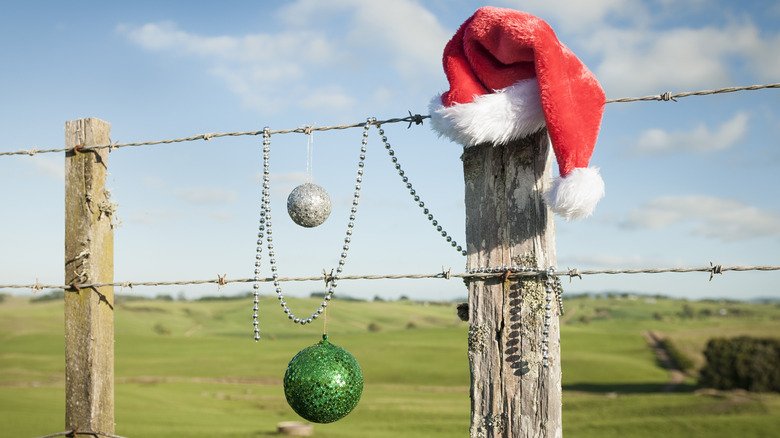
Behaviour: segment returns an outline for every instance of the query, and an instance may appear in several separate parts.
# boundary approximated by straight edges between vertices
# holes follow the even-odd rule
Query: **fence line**
[[[320,276],[300,277],[280,277],[275,279],[271,277],[258,280],[251,278],[227,279],[225,275],[218,275],[216,279],[172,281],[124,282],[59,285],[42,284],[38,282],[31,284],[16,284],[0,285],[0,289],[30,289],[35,292],[47,289],[77,290],[110,286],[131,289],[136,286],[154,287],[159,286],[214,284],[219,287],[233,283],[273,282],[275,280],[283,282],[324,281],[328,282],[334,279],[331,275],[324,274]],[[428,274],[385,274],[341,275],[337,280],[372,280],[395,279],[442,279],[461,278],[465,280],[474,279],[482,279],[494,277],[519,278],[546,275],[546,269],[505,267],[483,268],[463,273],[452,273],[451,269],[436,273]],[[651,274],[704,272],[710,274],[710,280],[716,275],[728,271],[742,272],[747,271],[780,271],[780,266],[730,266],[712,265],[696,268],[653,268],[631,269],[593,270],[568,269],[555,271],[554,275],[571,279],[577,277],[581,279],[583,275]]]
[[[493,278],[513,278],[549,275],[545,270],[536,268],[503,267],[472,269],[465,273],[452,274],[451,269],[434,274],[382,275],[357,275],[339,276],[338,280],[367,279],[442,279],[461,278],[467,281],[471,280]],[[119,143],[109,140],[109,144],[90,146],[78,145],[66,148],[37,150],[37,148],[7,152],[0,152],[0,156],[23,155],[31,156],[41,153],[72,152],[76,154],[91,150],[109,149],[109,152],[121,147],[132,147],[175,143],[200,140],[208,141],[213,138],[231,136],[261,135],[265,131],[251,131],[247,132],[211,133],[176,139],[133,143]],[[217,279],[204,280],[150,282],[125,282],[54,285],[41,284],[36,280],[35,284],[23,285],[0,285],[0,289],[27,288],[35,292],[45,289],[79,290],[90,288],[98,292],[99,287],[120,287],[178,285],[215,284],[220,287],[230,283],[243,283],[258,282],[253,278],[230,280],[226,279],[226,275],[217,275]],[[710,272],[710,281],[715,274],[721,274],[725,271],[780,271],[780,266],[742,266],[726,267],[711,264],[702,268],[663,268],[641,269],[588,270],[569,269],[565,271],[554,271],[555,276],[568,276],[570,281],[575,277],[582,279],[582,275],[610,274],[647,274],[695,272]],[[706,90],[673,94],[666,92],[662,94],[634,98],[608,99],[606,103],[645,101],[676,101],[683,97],[708,95],[769,88],[780,88],[780,83],[764,85],[756,85],[744,87],[731,87],[714,90]],[[321,131],[352,128],[365,126],[364,122],[354,124],[325,127],[308,126],[270,132],[272,134],[299,133],[310,134],[314,131]],[[318,277],[270,278],[259,280],[264,282],[321,281],[335,286],[335,277],[323,270],[323,275]],[[62,436],[90,435],[94,437],[123,438],[117,435],[87,430],[75,429],[44,436],[38,438],[52,438]],[[411,114],[407,117],[370,122],[375,125],[403,122],[420,125],[429,115]],[[113,353],[110,364],[110,371],[113,375]],[[113,405],[110,413],[113,418]]]
[[[100,432],[91,431],[85,430],[73,429],[75,430],[66,431],[62,432],[39,437],[37,438],[53,438],[62,436],[69,437],[75,437],[79,435],[90,435],[96,438],[102,437],[111,438],[124,438],[124,437],[116,435]]]
[[[109,144],[85,147],[46,149],[21,149],[17,151],[0,152],[0,156],[23,155],[31,156],[42,153],[66,152],[72,150],[78,152],[96,149],[106,149],[113,150],[124,147],[131,147],[157,145],[202,140],[208,141],[214,138],[233,136],[255,136],[263,134],[263,130],[255,131],[220,133],[209,133],[174,139],[143,142],[123,143],[113,142]],[[703,90],[692,92],[684,92],[672,94],[668,91],[660,94],[641,97],[630,97],[606,100],[606,103],[622,103],[642,101],[677,101],[678,98],[719,94],[741,91],[746,91],[775,88],[780,88],[780,83],[756,85],[734,87],[728,87],[712,90]],[[365,126],[365,121],[352,124],[320,127],[310,126],[299,127],[291,129],[275,130],[270,131],[271,134],[301,133],[308,134],[315,131],[340,130]],[[377,125],[402,122],[412,124],[422,124],[424,119],[430,118],[430,115],[411,114],[410,111],[409,116],[372,122]]]

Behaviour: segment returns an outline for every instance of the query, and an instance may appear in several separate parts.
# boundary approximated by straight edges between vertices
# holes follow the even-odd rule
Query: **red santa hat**
[[[555,179],[544,197],[555,213],[567,219],[580,219],[591,215],[597,202],[604,196],[604,184],[597,168],[588,166],[597,138],[605,103],[605,95],[596,78],[576,56],[560,42],[549,25],[537,17],[520,11],[484,6],[465,22],[444,49],[443,66],[450,85],[449,91],[435,97],[429,106],[433,128],[441,135],[467,147],[483,143],[503,144],[534,133],[546,126],[559,167],[560,177]]]

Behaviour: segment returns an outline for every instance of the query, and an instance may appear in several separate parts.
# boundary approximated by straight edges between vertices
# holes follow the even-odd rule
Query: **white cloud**
[[[234,217],[230,214],[218,211],[204,210],[198,212],[199,214],[210,217],[216,221],[221,222],[230,222],[234,220]]]
[[[125,218],[125,221],[136,224],[151,225],[160,225],[179,217],[183,214],[181,211],[167,210],[138,210],[131,214],[129,217]]]
[[[724,199],[707,196],[669,196],[652,200],[629,212],[627,218],[622,225],[627,228],[648,228],[652,229],[663,228],[682,223],[694,223],[692,234],[729,241],[734,241],[765,237],[780,236],[780,212],[763,210],[734,199]]]
[[[147,176],[142,179],[142,183],[148,187],[153,188],[162,188],[166,185],[164,181],[160,178],[155,177],[151,176]]]
[[[598,30],[584,40],[584,46],[589,50],[602,56],[601,62],[595,67],[594,71],[610,97],[620,97],[642,93],[659,93],[668,89],[675,91],[729,85],[732,75],[730,62],[732,57],[744,56],[759,44],[756,27],[750,23],[741,25],[735,24],[724,28],[708,27],[699,29],[683,28],[652,30],[639,28],[621,29],[608,27]]]
[[[186,201],[194,203],[208,203],[206,204],[232,202],[236,200],[236,195],[235,191],[210,188],[194,187],[174,190],[174,195]]]
[[[711,129],[702,123],[691,130],[685,131],[680,130],[668,132],[661,129],[650,129],[641,132],[635,149],[638,153],[654,154],[668,154],[689,151],[708,152],[728,149],[739,142],[747,133],[749,116],[743,112],[738,112],[735,116],[716,129]]]
[[[223,81],[230,91],[241,98],[246,107],[258,109],[265,113],[277,113],[292,107],[334,110],[351,108],[366,98],[354,86],[354,76],[364,71],[366,75],[382,76],[390,69],[404,81],[398,87],[411,87],[421,78],[428,80],[440,71],[441,52],[450,35],[438,22],[436,17],[419,4],[411,1],[373,2],[346,0],[327,2],[301,0],[284,6],[277,11],[278,21],[288,24],[282,31],[238,36],[206,36],[183,30],[174,22],[148,23],[140,26],[118,25],[116,31],[144,50],[202,59],[206,71]]]
[[[610,18],[631,18],[635,21],[649,15],[641,1],[637,0],[558,0],[554,1],[546,0],[506,0],[499,3],[507,7],[524,11],[538,16],[546,21],[556,23],[556,32],[563,32],[570,33],[585,32],[589,33],[603,25]]]
[[[751,47],[748,53],[749,65],[758,76],[760,80],[766,81],[777,82],[778,78],[778,72],[780,72],[780,32],[772,36],[768,37],[759,41]],[[780,9],[780,4],[775,6]]]
[[[581,269],[584,267],[593,268],[602,268],[606,269],[617,268],[637,269],[644,268],[651,266],[675,267],[684,266],[683,262],[679,260],[672,260],[645,256],[636,254],[632,255],[598,254],[585,254],[573,255],[562,257],[559,264],[562,266]]]
[[[292,26],[310,28],[325,20],[333,21],[342,18],[346,37],[339,42],[347,47],[358,48],[366,55],[371,51],[388,51],[386,55],[398,71],[409,77],[441,71],[440,61],[444,45],[451,38],[453,31],[445,28],[440,24],[436,16],[418,2],[406,0],[382,1],[350,0],[340,0],[324,2],[317,0],[299,0],[279,10],[279,16]]]
[[[160,22],[134,27],[127,25],[118,25],[117,31],[133,43],[146,50],[204,59],[206,71],[224,81],[229,90],[242,98],[245,105],[270,113],[288,107],[291,93],[310,73],[340,62],[347,54],[316,32],[303,30],[287,31],[274,34],[256,34],[241,36],[204,36],[182,30],[173,22]]]
[[[33,157],[33,163],[37,172],[42,173],[45,177],[59,181],[64,181],[64,176],[65,172],[64,163],[61,159],[57,159],[49,157],[39,156]]]
[[[313,91],[301,99],[300,103],[301,107],[314,110],[321,108],[328,108],[331,110],[337,110],[350,108],[356,106],[357,99],[353,97],[345,90],[340,86],[335,85],[333,86],[327,86]]]
[[[452,31],[443,28],[434,15],[418,3],[410,1],[381,1],[373,3],[357,0],[352,2],[355,9],[355,25],[349,36],[352,43],[365,45],[369,42],[379,41],[384,43],[391,54],[391,58],[397,70],[406,78],[413,78],[421,74],[437,73],[441,71],[441,58],[444,46],[452,36]]]
[[[176,24],[170,21],[155,23],[149,23],[137,28],[132,28],[127,25],[118,25],[117,30],[121,33],[125,33],[129,40],[145,49],[153,51],[168,50],[175,50],[202,55],[230,56],[234,54],[238,41],[229,37],[202,37],[179,30]]]
[[[385,104],[392,101],[398,95],[393,89],[385,87],[378,87],[373,94],[373,99],[380,104]]]
[[[666,91],[684,91],[732,85],[735,75],[745,70],[755,73],[760,81],[775,81],[780,67],[780,32],[764,33],[749,19],[736,19],[726,11],[705,11],[725,17],[727,24],[701,27],[668,26],[669,17],[704,15],[706,4],[702,1],[661,0],[655,5],[640,1],[602,0],[589,1],[569,0],[558,1],[540,0],[504,0],[502,5],[530,12],[550,22],[564,42],[580,56],[589,58],[588,65],[598,78],[610,98],[662,93]]]
[[[441,86],[441,53],[455,29],[446,29],[424,5],[411,0],[381,1],[351,0],[300,0],[281,6],[270,19],[283,26],[282,30],[256,34],[207,36],[182,29],[174,22],[147,23],[139,26],[119,25],[116,31],[144,50],[203,60],[203,69],[217,78],[248,107],[267,113],[278,113],[293,107],[316,110],[348,109],[373,98],[382,98],[386,93],[374,94],[362,80],[356,83],[355,76],[372,77],[377,87],[430,94],[432,89]],[[735,74],[751,70],[762,80],[775,80],[780,68],[780,33],[764,33],[748,19],[732,19],[727,24],[702,27],[669,27],[666,19],[682,7],[679,2],[662,0],[651,7],[645,2],[634,0],[551,1],[547,0],[503,0],[500,5],[527,11],[550,21],[565,43],[588,62],[610,98],[719,87],[733,84]],[[683,13],[695,14],[688,8]]]

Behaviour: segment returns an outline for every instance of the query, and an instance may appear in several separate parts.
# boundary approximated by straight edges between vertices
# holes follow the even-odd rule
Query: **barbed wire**
[[[275,279],[271,277],[258,280],[251,278],[227,279],[225,275],[218,275],[216,279],[172,281],[157,281],[135,282],[130,281],[106,283],[93,283],[62,285],[42,284],[38,282],[31,284],[14,284],[0,285],[0,289],[30,289],[36,292],[47,289],[79,290],[92,288],[111,287],[129,288],[138,287],[149,287],[179,285],[192,285],[213,284],[219,287],[233,283],[272,282],[276,280],[280,282],[331,281],[333,277],[326,274],[317,276],[301,277],[280,277]],[[436,273],[426,274],[381,274],[343,275],[339,276],[339,280],[374,280],[397,279],[442,279],[461,278],[466,280],[498,277],[513,278],[532,277],[546,274],[547,270],[539,268],[519,268],[502,266],[504,267],[482,268],[463,273],[452,273],[451,269]],[[572,278],[577,277],[581,279],[583,275],[651,274],[704,272],[710,274],[710,281],[715,274],[721,274],[728,271],[742,272],[747,271],[780,271],[780,266],[724,266],[711,264],[710,266],[694,268],[653,268],[631,269],[587,270],[571,269],[554,271],[555,276]]]
[[[773,88],[780,88],[780,83],[772,83],[774,84],[756,85],[733,87],[727,87],[714,90],[704,90],[692,92],[684,92],[673,94],[667,92],[660,94],[641,97],[632,97],[606,100],[606,103],[621,103],[641,101],[678,101],[675,99],[692,96],[698,96],[720,94],[741,91],[748,91]]]
[[[89,146],[78,146],[71,148],[39,149],[35,147],[31,149],[21,149],[16,151],[0,152],[0,156],[25,155],[32,156],[43,153],[65,152],[75,150],[79,152],[96,149],[105,149],[114,150],[119,148],[158,145],[203,140],[208,141],[214,138],[234,136],[255,136],[263,134],[263,130],[254,131],[198,134],[193,136],[166,140],[126,143],[111,143],[103,145]],[[719,89],[676,93],[666,92],[659,94],[640,97],[630,97],[606,100],[606,103],[622,103],[642,101],[677,101],[678,98],[719,94],[741,91],[746,91],[775,88],[780,88],[780,83],[721,88]],[[340,130],[365,126],[366,121],[343,125],[318,127],[312,126],[297,127],[292,129],[272,130],[271,134],[279,134],[296,133],[309,134],[314,131]],[[410,111],[409,116],[372,122],[376,125],[402,122],[419,125],[423,123],[423,120],[432,117],[429,115],[411,114]]]
[[[134,147],[176,143],[202,140],[209,141],[214,138],[234,136],[255,136],[263,134],[263,130],[252,131],[221,133],[210,133],[200,134],[188,137],[172,139],[143,142],[123,143],[113,143],[102,145],[76,147],[76,148],[39,149],[35,148],[28,150],[24,149],[10,152],[0,152],[0,156],[17,155],[27,155],[32,156],[41,153],[66,152],[77,148],[78,152],[82,152],[90,150],[107,149],[112,150],[125,147]],[[300,127],[291,129],[271,130],[271,134],[277,134],[298,133],[309,134],[313,131],[341,130],[346,129],[366,126],[366,121],[357,123],[342,125],[317,127],[313,126]],[[422,124],[424,119],[430,118],[430,115],[421,115],[417,114],[413,115],[411,115],[405,117],[374,121],[370,124],[377,125],[404,122],[418,124]]]

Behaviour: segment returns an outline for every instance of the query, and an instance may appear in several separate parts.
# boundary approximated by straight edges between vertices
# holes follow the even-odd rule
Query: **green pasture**
[[[276,423],[299,420],[285,402],[281,382],[287,362],[297,351],[320,340],[322,323],[302,327],[288,323],[274,297],[261,299],[261,343],[252,342],[251,299],[202,301],[139,300],[117,302],[115,316],[116,434],[129,437],[276,437]],[[780,398],[777,394],[719,393],[696,388],[695,372],[675,393],[660,393],[669,378],[640,334],[645,330],[655,330],[668,337],[696,360],[709,337],[742,334],[776,336],[780,331],[780,308],[774,304],[729,303],[614,296],[607,298],[572,297],[565,302],[567,313],[562,330],[562,357],[564,396],[564,432],[567,437],[656,437],[661,430],[666,438],[698,436],[740,438],[772,436],[780,427]],[[331,341],[348,349],[360,362],[366,383],[362,400],[353,413],[337,423],[315,426],[315,437],[468,437],[470,402],[466,341],[468,324],[457,320],[454,303],[335,301],[329,310],[328,329]],[[0,437],[37,437],[64,430],[64,370],[63,305],[61,300],[31,303],[29,298],[5,296],[0,308]],[[288,299],[291,309],[302,314],[315,308],[320,300]]]

